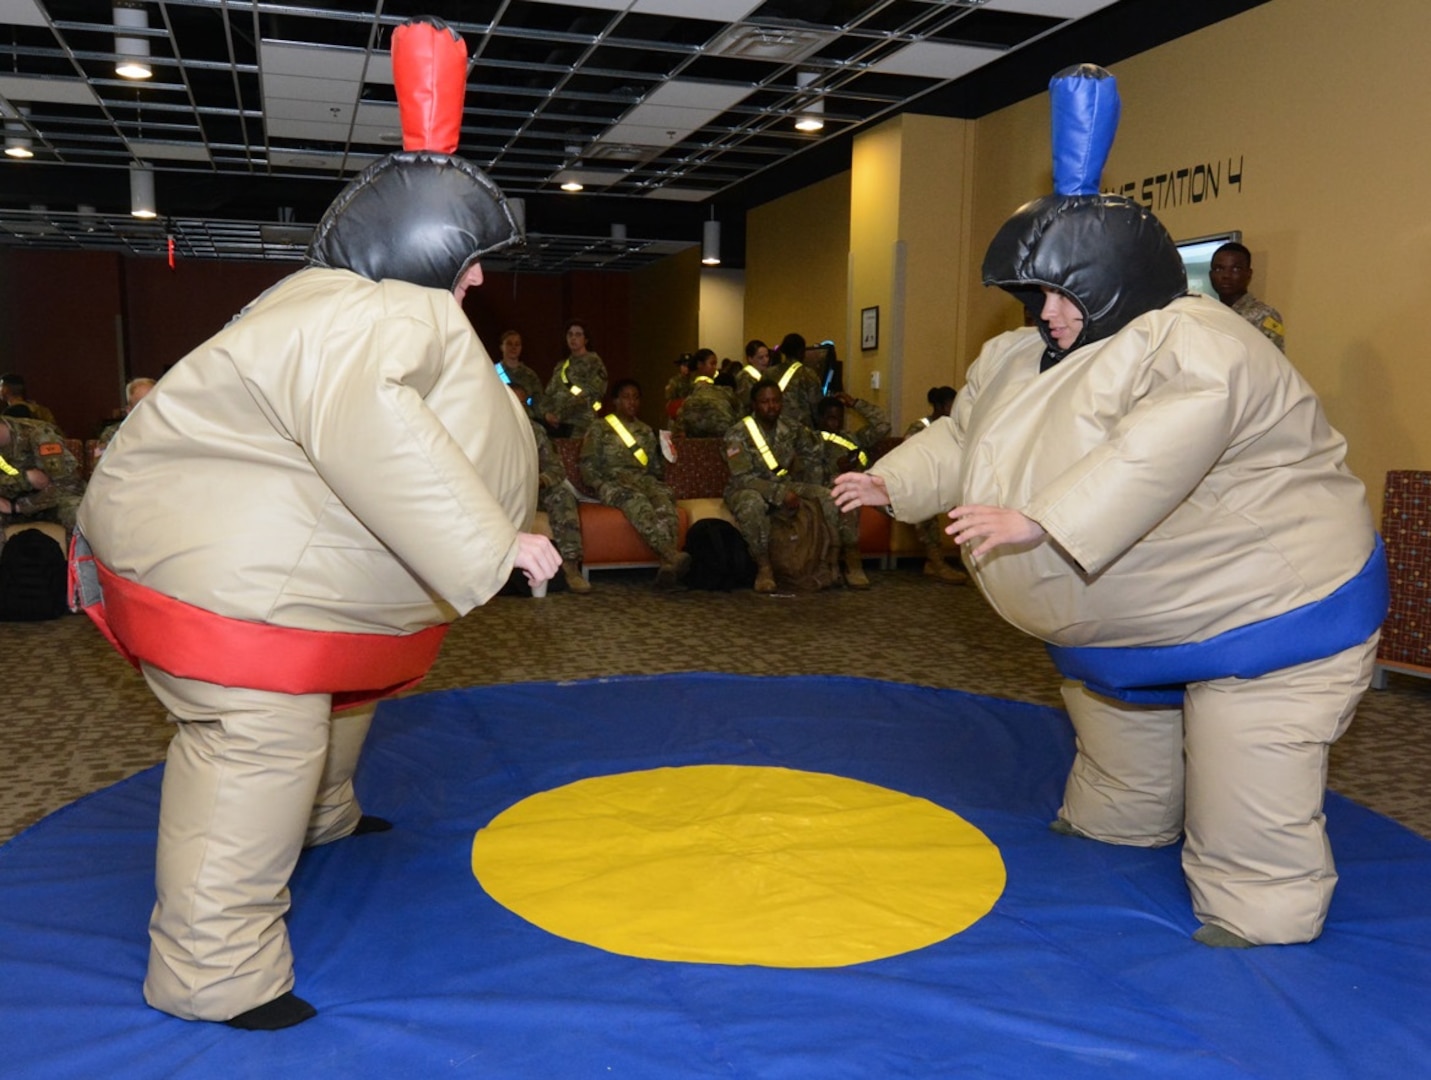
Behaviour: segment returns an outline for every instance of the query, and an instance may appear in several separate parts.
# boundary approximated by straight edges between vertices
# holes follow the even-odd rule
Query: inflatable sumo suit
[[[340,194],[317,228],[305,268],[277,283],[172,369],[121,429],[96,469],[80,511],[73,570],[81,604],[142,673],[177,725],[163,780],[147,1001],[185,1019],[228,1020],[290,992],[295,978],[286,928],[287,884],[301,848],[350,835],[361,817],[350,783],[376,699],[420,680],[434,659],[447,623],[492,597],[513,570],[518,534],[534,514],[538,460],[529,426],[452,293],[474,261],[521,239],[500,191],[479,171],[455,156],[465,78],[465,44],[442,24],[413,22],[394,31],[394,62],[406,148],[372,165]]]
[[[1038,317],[1045,285],[1074,300],[1086,320],[1081,335],[1065,352],[1041,326],[995,337],[972,366],[953,413],[885,457],[870,470],[884,479],[897,517],[914,522],[959,504],[1013,507],[1044,528],[1044,540],[964,559],[989,602],[1011,623],[1049,643],[1078,739],[1057,828],[1113,843],[1157,847],[1184,837],[1183,864],[1197,918],[1254,944],[1311,941],[1322,929],[1336,878],[1322,813],[1328,747],[1345,729],[1369,680],[1387,597],[1385,565],[1360,483],[1344,466],[1345,441],[1329,424],[1313,391],[1270,342],[1217,300],[1188,294],[1182,262],[1167,233],[1146,208],[1096,191],[1116,118],[1116,89],[1109,73],[1087,65],[1055,76],[1055,179],[1063,193],[1026,204],[996,233],[983,264],[984,282],[1005,288]],[[1069,122],[1104,147],[1058,146]]]

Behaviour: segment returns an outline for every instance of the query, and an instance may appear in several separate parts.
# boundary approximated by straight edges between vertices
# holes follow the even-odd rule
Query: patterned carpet
[[[424,690],[510,682],[695,671],[753,674],[845,674],[945,687],[1058,707],[1057,677],[1041,646],[998,620],[972,588],[949,587],[922,577],[915,561],[898,570],[871,572],[872,590],[768,597],[747,592],[658,594],[649,589],[651,571],[614,571],[593,575],[594,590],[583,598],[556,591],[543,600],[502,596],[456,624]],[[61,806],[162,761],[169,733],[163,714],[138,675],[118,658],[85,618],[71,618],[36,624],[0,623],[0,649],[13,659],[10,687],[0,708],[0,842]],[[1343,794],[1431,838],[1431,682],[1392,675],[1387,690],[1369,692],[1349,733],[1333,748],[1329,785]]]

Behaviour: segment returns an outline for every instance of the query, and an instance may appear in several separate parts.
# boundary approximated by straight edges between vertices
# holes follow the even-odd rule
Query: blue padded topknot
[[[1097,195],[1101,175],[1113,142],[1121,107],[1115,79],[1107,70],[1092,64],[1082,64],[1059,71],[1050,82],[1054,195]]]

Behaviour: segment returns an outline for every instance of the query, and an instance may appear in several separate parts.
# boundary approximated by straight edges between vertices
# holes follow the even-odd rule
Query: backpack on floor
[[[12,532],[0,549],[0,621],[34,621],[58,618],[67,613],[67,561],[64,550],[55,539],[40,529],[29,528]]]
[[[839,543],[826,521],[817,502],[802,497],[798,508],[792,513],[782,511],[771,516],[769,553],[776,584],[781,590],[800,591],[817,591],[839,584]]]
[[[704,518],[693,523],[687,532],[684,549],[692,558],[685,580],[687,587],[711,591],[727,591],[753,588],[756,567],[743,538],[736,527],[722,518]]]

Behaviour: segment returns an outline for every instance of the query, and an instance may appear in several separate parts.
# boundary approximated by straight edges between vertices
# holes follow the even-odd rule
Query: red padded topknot
[[[429,150],[447,154],[454,154],[459,142],[462,111],[465,96],[467,52],[464,40],[438,18],[411,19],[395,29],[392,38],[392,64],[403,134],[403,146],[406,151]]]

